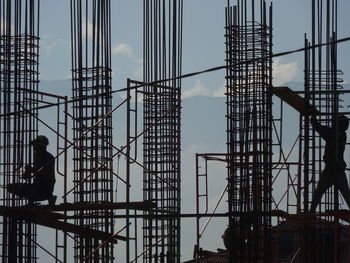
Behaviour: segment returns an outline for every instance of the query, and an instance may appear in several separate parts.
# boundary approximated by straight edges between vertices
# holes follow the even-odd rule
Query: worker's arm
[[[319,134],[324,140],[328,140],[332,135],[332,129],[326,126],[321,125],[317,120],[315,116],[312,116],[311,119],[311,123],[313,127]]]
[[[55,159],[53,158],[48,158],[43,162],[36,164],[34,168],[35,169],[34,176],[37,177],[45,177],[49,175],[50,174],[54,173],[55,169]]]
[[[30,179],[32,176],[33,170],[32,166],[28,165],[26,165],[25,168],[25,170],[23,174],[22,173],[22,178],[26,180]]]

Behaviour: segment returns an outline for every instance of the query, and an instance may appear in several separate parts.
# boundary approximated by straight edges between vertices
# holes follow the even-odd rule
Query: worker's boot
[[[57,197],[56,195],[51,195],[48,199],[48,204],[53,206],[54,205],[55,205]]]

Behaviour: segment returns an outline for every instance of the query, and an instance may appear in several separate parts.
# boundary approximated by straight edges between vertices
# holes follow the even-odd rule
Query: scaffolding
[[[226,168],[228,159],[226,153],[206,153],[198,154],[197,152],[196,157],[196,243],[194,251],[194,257],[197,263],[199,261],[203,253],[201,245],[201,240],[204,234],[212,219],[218,214],[217,211],[222,201],[227,199],[228,183],[223,188],[223,190],[218,199],[212,211],[209,203],[209,199],[212,192],[209,188],[209,163],[214,162],[219,162],[225,164]],[[202,223],[203,219],[205,219],[205,224]]]
[[[338,68],[337,53],[337,0],[311,0],[312,33],[310,38],[305,37],[304,56],[304,89],[296,91],[289,87],[272,87],[272,80],[272,25],[272,7],[264,0],[228,0],[225,15],[226,65],[204,71],[182,75],[183,1],[143,0],[143,81],[127,79],[126,88],[112,91],[111,48],[111,0],[71,0],[72,99],[68,101],[67,97],[42,92],[38,90],[39,0],[0,0],[0,172],[1,262],[37,262],[39,247],[57,262],[69,262],[71,255],[75,262],[113,262],[124,257],[126,262],[163,262],[180,263],[181,219],[186,217],[195,220],[197,237],[193,262],[207,262],[209,257],[228,262],[349,262],[350,212],[342,210],[344,204],[336,185],[327,190],[316,212],[310,209],[325,164],[323,158],[325,142],[312,126],[311,116],[316,116],[322,125],[338,128],[337,117],[344,114],[342,96],[349,92],[342,88],[342,71]],[[188,214],[181,212],[181,82],[182,78],[220,69],[226,69],[226,143],[227,151],[222,153],[202,153],[196,155],[196,212]],[[55,135],[49,137],[57,149],[55,156],[56,174],[63,176],[63,203],[52,206],[26,207],[27,202],[8,193],[5,188],[9,183],[18,182],[26,164],[33,164],[33,156],[30,143],[44,128]],[[222,236],[226,250],[210,252],[203,249],[203,235],[211,221],[219,217],[229,224]],[[224,186],[213,209],[210,208],[209,162],[219,162],[225,165],[227,177],[223,178]],[[296,139],[285,149],[283,134],[285,102],[297,111],[299,123]],[[38,243],[38,225],[55,229],[55,252],[50,251]],[[112,114],[124,106],[122,116],[125,142],[118,140],[119,148],[113,145],[117,134],[113,129]],[[72,149],[73,171],[72,185],[68,185],[68,149]],[[134,202],[133,182],[141,183],[142,202]],[[40,114],[42,110],[55,113],[56,121],[45,122]],[[114,107],[112,97],[115,92],[126,94],[121,103]],[[68,140],[68,117],[72,118],[72,140]],[[125,161],[124,171],[120,172],[119,163],[121,155]],[[140,178],[133,176],[134,166],[140,169]],[[285,187],[278,196],[272,191],[281,186]],[[125,254],[116,253],[121,241]],[[282,100],[278,109],[272,95]],[[71,103],[72,115],[67,111]],[[226,202],[225,210],[219,205]],[[117,157],[117,170],[114,166]]]

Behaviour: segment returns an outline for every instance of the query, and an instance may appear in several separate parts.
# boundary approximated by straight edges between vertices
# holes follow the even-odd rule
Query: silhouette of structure
[[[72,99],[39,91],[39,0],[0,0],[0,178],[1,182],[0,219],[1,246],[0,255],[2,262],[38,262],[38,247],[56,262],[84,262],[180,262],[181,218],[188,217],[196,220],[196,241],[193,262],[328,262],[349,262],[349,211],[343,211],[343,201],[334,187],[328,190],[315,213],[310,213],[311,202],[323,165],[324,142],[311,126],[311,117],[316,115],[321,124],[329,126],[341,114],[349,115],[342,108],[342,96],[350,91],[342,89],[341,71],[338,67],[337,58],[338,2],[334,0],[311,0],[311,37],[305,36],[304,57],[305,84],[297,91],[287,87],[272,87],[272,58],[283,54],[272,54],[272,4],[264,0],[227,0],[225,22],[226,66],[182,76],[183,0],[161,1],[143,1],[143,81],[127,79],[126,88],[112,91],[111,26],[111,0],[70,0],[71,22]],[[226,69],[226,128],[226,151],[221,153],[197,153],[196,158],[196,210],[192,215],[181,212],[181,78],[218,69]],[[7,192],[6,185],[18,182],[26,164],[33,164],[33,154],[29,144],[44,128],[56,149],[56,173],[62,183],[62,203],[52,206],[27,207],[25,201]],[[227,227],[223,238],[225,249],[215,252],[206,251],[203,237],[210,223],[218,217],[226,219]],[[221,162],[227,171],[226,182],[213,209],[210,206],[211,189],[208,185],[211,162]],[[300,114],[296,139],[292,145],[285,143],[284,130],[286,126],[284,108],[286,103]],[[54,252],[38,243],[39,225],[52,228],[54,232]],[[115,107],[114,92],[124,93],[121,100]],[[115,120],[115,111],[122,112],[122,123]],[[225,212],[218,212],[220,203],[227,202]],[[68,170],[68,159],[73,159],[72,176]],[[68,123],[72,123],[72,137],[68,130]],[[118,132],[112,127],[117,122]],[[117,253],[120,248],[126,253]]]
[[[111,14],[110,1],[87,1],[78,0],[71,1],[72,61],[73,121],[74,141],[77,141],[74,145],[74,204],[110,202],[114,202],[113,167],[112,127],[111,64]],[[97,253],[90,255],[91,252],[99,246],[99,240],[91,238],[83,238],[76,236],[75,247],[75,262],[81,262],[82,258],[86,262],[94,262],[98,260],[104,262],[114,262],[113,244],[109,244],[102,247]],[[113,211],[100,211],[96,210],[84,211],[80,210],[75,215],[80,217],[74,223],[81,226],[88,226],[92,229],[113,233]],[[85,134],[88,129],[90,134]]]
[[[181,199],[180,192],[181,166],[180,144],[181,79],[175,79],[182,74],[182,36],[183,0],[166,2],[158,0],[153,3],[144,0],[144,83],[157,82],[157,85],[145,86],[143,96],[144,107],[143,114],[143,126],[146,131],[143,138],[144,174],[144,201],[151,201],[156,203],[160,212],[155,215],[174,214],[180,215],[180,203]],[[155,218],[151,216],[143,221],[143,248],[148,251],[144,254],[144,262],[180,262],[180,218],[173,217]],[[162,81],[166,79],[172,79],[168,81]]]
[[[228,194],[228,203],[230,236],[240,236],[235,248],[230,249],[230,262],[271,262],[271,247],[270,243],[272,190],[271,185],[272,181],[272,94],[271,90],[272,86],[272,7],[268,8],[266,2],[262,1],[258,4],[253,1],[237,1],[237,5],[231,6],[229,1],[226,11],[226,55],[227,71],[226,75],[227,121]],[[246,229],[251,229],[247,236]]]
[[[324,142],[311,127],[310,119],[314,114],[321,118],[321,123],[330,126],[332,121],[340,115],[342,95],[349,91],[342,90],[341,70],[337,68],[337,19],[338,1],[310,1],[312,29],[311,43],[305,37],[305,89],[297,93],[286,87],[271,87],[271,64],[272,24],[267,15],[267,8],[261,0],[260,5],[254,1],[229,1],[226,14],[227,86],[228,149],[227,153],[228,171],[228,194],[230,221],[231,237],[236,237],[241,243],[222,252],[208,252],[196,246],[196,262],[251,262],[346,262],[349,257],[347,243],[349,239],[347,228],[348,224],[347,212],[337,210],[342,203],[336,188],[329,189],[316,215],[308,214],[317,181],[324,165],[322,161]],[[283,130],[284,103],[288,104],[300,113],[299,134],[287,154],[284,149]],[[275,107],[273,119],[271,114],[272,106],[271,92],[281,99],[279,112]],[[224,161],[210,154],[200,154],[206,160]],[[285,184],[286,188],[280,196],[271,191]],[[209,193],[197,195],[197,201],[208,197]],[[197,230],[197,246],[204,233]],[[245,230],[248,224],[253,230],[247,235]],[[197,178],[209,175],[197,173]],[[200,215],[197,209],[197,228]],[[298,154],[293,153],[298,145]],[[207,216],[215,217],[206,211]],[[256,17],[260,18],[259,22],[255,22]],[[271,228],[271,221],[276,225]],[[258,222],[265,222],[259,226]],[[273,159],[271,153],[275,154]]]
[[[38,48],[39,44],[38,27],[38,1],[32,1],[31,6],[28,1],[9,1],[1,0],[0,5],[1,14],[0,37],[0,45],[1,49],[0,66],[1,77],[0,86],[1,94],[0,99],[1,111],[0,128],[1,132],[0,159],[0,166],[1,186],[5,187],[10,183],[20,182],[25,164],[32,164],[33,156],[29,144],[37,135],[38,129],[38,110],[30,110],[37,106],[39,97],[37,93],[38,87]],[[2,262],[18,262],[22,260],[28,262],[34,262],[36,255],[35,245],[37,232],[35,224],[22,221],[15,217],[4,216],[1,221],[1,254]],[[1,200],[3,206],[22,206],[26,202],[11,195],[4,188],[1,192]]]
[[[305,51],[305,98],[310,104],[315,105],[322,114],[319,118],[322,125],[331,126],[332,121],[336,119],[339,113],[341,98],[341,77],[342,73],[337,66],[337,43],[331,43],[337,40],[337,20],[338,6],[337,1],[312,1],[311,17],[312,21],[311,41],[305,36],[305,47],[313,46]],[[299,191],[298,212],[308,212],[310,208],[312,199],[319,177],[324,166],[322,157],[325,143],[316,131],[311,127],[310,116],[306,115],[301,118],[300,127],[302,136],[300,142],[300,147],[305,152],[299,158],[301,166],[301,175],[299,183]],[[303,246],[305,251],[302,255],[304,261],[313,258],[318,262],[340,262],[339,252],[340,236],[338,231],[339,219],[330,215],[326,217],[322,227],[326,229],[326,234],[321,239],[315,240],[312,229],[306,225],[303,228],[304,242]],[[340,202],[338,191],[333,187],[327,191],[323,202],[319,207],[319,211],[324,210],[338,211]],[[334,240],[332,253],[326,253],[324,254],[320,251],[326,251],[326,246],[328,236]],[[329,42],[330,44],[323,47],[316,47],[314,46],[323,42]],[[330,227],[329,222],[333,223],[334,227]]]

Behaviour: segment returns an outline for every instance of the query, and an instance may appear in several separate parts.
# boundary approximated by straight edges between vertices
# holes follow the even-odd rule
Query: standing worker
[[[346,166],[344,159],[344,154],[347,137],[346,134],[349,124],[349,120],[345,115],[340,115],[333,123],[331,128],[320,124],[314,116],[311,119],[311,123],[313,127],[319,134],[324,141],[325,139],[325,147],[323,159],[325,167],[320,176],[312,201],[310,212],[315,212],[317,206],[320,202],[323,195],[329,187],[333,185],[340,191],[348,206],[350,209],[350,192],[345,172]]]
[[[28,180],[34,176],[33,183],[17,183],[9,184],[7,188],[9,192],[14,194],[22,198],[28,199],[31,205],[36,201],[41,201],[48,200],[49,205],[54,205],[56,201],[57,197],[53,195],[54,186],[55,182],[55,158],[47,151],[47,147],[49,143],[48,138],[42,135],[38,135],[31,143],[34,153],[34,162],[33,167],[29,165],[25,166],[25,171],[22,176],[23,179]]]

